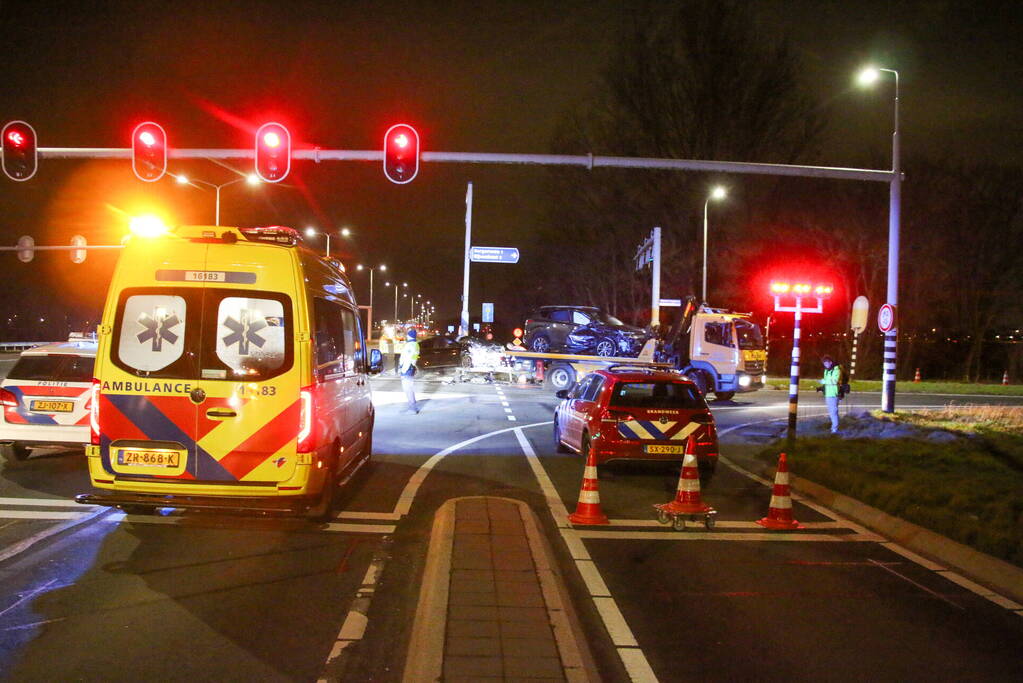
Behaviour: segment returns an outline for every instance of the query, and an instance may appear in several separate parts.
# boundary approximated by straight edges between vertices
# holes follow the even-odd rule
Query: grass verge
[[[896,420],[911,423],[923,429],[946,428],[970,436],[947,444],[915,439],[855,439],[813,438],[799,439],[788,457],[793,473],[1023,568],[1023,409],[991,411],[979,407],[966,417],[942,410],[919,414],[897,414]],[[773,465],[784,442],[778,442],[760,452],[758,457]]]
[[[1023,396],[1023,385],[1010,385],[946,382],[922,382],[918,383],[901,381],[897,385],[899,393],[920,393]],[[882,381],[862,380],[856,380],[851,383],[852,392],[880,392],[882,388]],[[788,391],[789,383],[788,378],[768,378],[767,386]],[[820,383],[820,379],[800,379],[800,391],[814,391]]]

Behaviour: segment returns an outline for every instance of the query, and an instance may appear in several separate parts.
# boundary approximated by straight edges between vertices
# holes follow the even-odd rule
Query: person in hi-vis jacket
[[[415,328],[411,327],[407,331],[406,340],[403,345],[399,362],[399,372],[403,389],[408,403],[408,408],[418,415],[419,411],[414,391],[414,376],[417,371],[416,363],[421,355]]]
[[[823,391],[831,423],[831,433],[838,433],[839,413],[838,408],[841,397],[840,392],[840,386],[842,382],[842,368],[831,357],[826,355],[822,359],[824,370],[823,381],[816,391]]]

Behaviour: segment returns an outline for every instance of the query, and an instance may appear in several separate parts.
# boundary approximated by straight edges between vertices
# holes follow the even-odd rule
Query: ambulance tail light
[[[99,380],[94,378],[92,384],[90,391],[89,403],[90,417],[90,443],[93,445],[100,445],[100,429],[99,416],[100,390],[101,384]]]
[[[300,390],[300,406],[299,429],[297,440],[297,452],[310,452],[314,450],[312,422],[313,420],[313,387],[309,386]]]

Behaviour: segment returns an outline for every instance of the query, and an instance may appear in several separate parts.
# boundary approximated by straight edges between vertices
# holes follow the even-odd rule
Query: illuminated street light
[[[727,190],[722,186],[715,186],[705,202],[704,210],[703,233],[703,268],[702,291],[702,302],[707,303],[707,253],[708,231],[708,208],[711,200],[719,201],[723,199],[727,196]]]
[[[897,307],[898,301],[898,278],[901,196],[901,175],[899,121],[899,79],[897,70],[885,68],[867,67],[860,72],[857,80],[861,85],[870,86],[878,81],[882,73],[892,74],[894,81],[894,121],[892,139],[892,174],[890,183],[889,230],[888,264],[886,302],[892,313],[892,327],[885,333],[882,387],[882,410],[887,413],[893,413],[895,408],[896,370],[898,327]]]
[[[373,280],[375,270],[386,271],[386,265],[382,264],[376,267],[369,267],[362,264],[357,264],[356,269],[357,271],[368,270],[370,275],[369,282],[369,305],[367,313],[367,325],[369,330],[369,334],[372,335],[373,309]]]
[[[351,236],[351,231],[349,228],[345,227],[341,229],[340,233],[343,237],[347,237],[346,238]]]
[[[186,174],[179,174],[175,176],[176,182],[182,185],[203,186],[215,189],[215,225],[220,226],[220,197],[221,189],[243,181],[252,186],[260,184],[260,179],[253,172],[222,184],[216,184],[201,180],[190,179]]]

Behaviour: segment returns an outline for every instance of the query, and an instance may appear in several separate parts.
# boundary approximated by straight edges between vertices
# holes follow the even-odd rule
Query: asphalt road
[[[578,455],[555,453],[550,431],[554,397],[534,386],[421,383],[421,414],[405,412],[397,380],[373,380],[378,413],[373,462],[348,487],[334,523],[316,526],[301,520],[175,512],[153,517],[75,506],[69,496],[89,489],[81,451],[52,452],[0,471],[0,677],[6,680],[316,680],[320,677],[386,681],[400,681],[434,512],[451,497],[487,494],[522,499],[537,511],[558,560],[600,672],[605,680],[759,679],[886,680],[1023,680],[1023,618],[905,556],[895,546],[824,509],[796,503],[794,513],[808,528],[795,534],[770,534],[752,523],[767,511],[770,488],[739,471],[722,466],[704,490],[705,500],[718,509],[717,529],[676,532],[656,524],[651,504],[672,499],[678,472],[671,467],[614,467],[600,479],[601,502],[613,525],[573,529],[563,521],[578,499],[582,465]],[[713,408],[725,441],[732,426],[785,417],[785,393],[762,391]],[[900,406],[971,402],[1023,403],[1017,399],[902,395]],[[819,395],[804,396],[801,420],[825,412]],[[852,409],[877,407],[878,395],[854,395]]]

